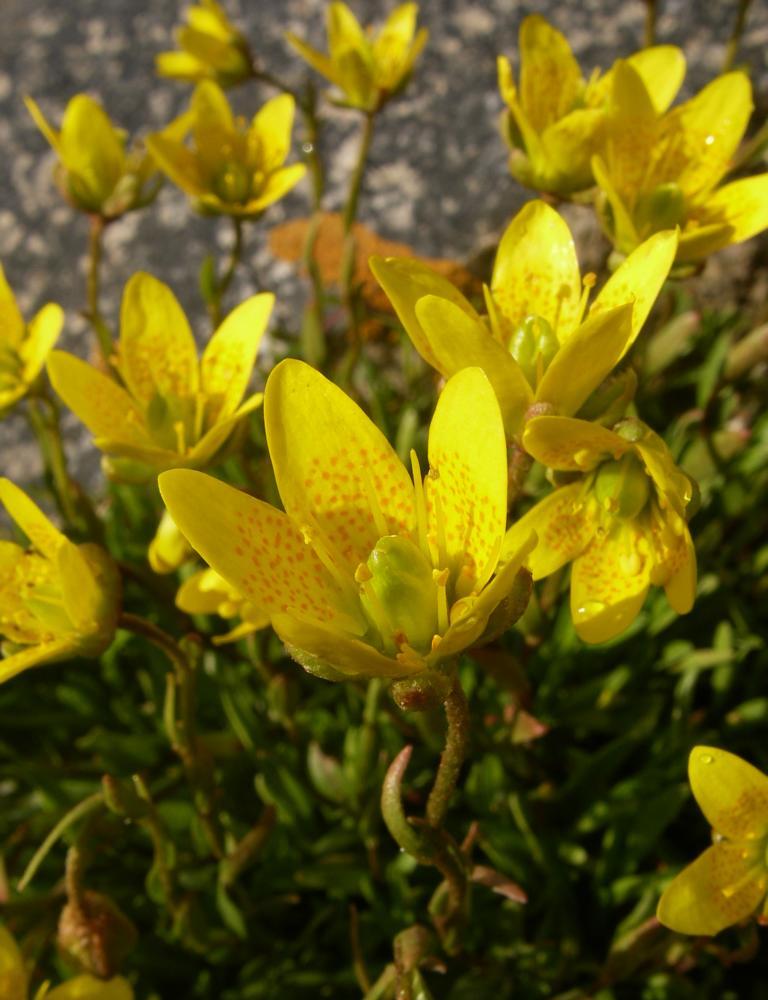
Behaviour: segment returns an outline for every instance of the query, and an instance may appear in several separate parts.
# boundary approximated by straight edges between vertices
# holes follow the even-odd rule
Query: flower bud
[[[110,899],[99,893],[87,890],[75,899],[71,899],[62,910],[59,921],[57,941],[62,950],[76,962],[83,970],[103,979],[110,979],[118,970],[119,966],[135,944],[137,935],[134,926]]]

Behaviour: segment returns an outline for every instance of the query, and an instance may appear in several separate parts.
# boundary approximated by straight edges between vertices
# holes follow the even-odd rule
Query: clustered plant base
[[[428,39],[413,2],[395,8],[377,30],[362,27],[345,3],[326,5],[327,52],[290,33],[285,40],[309,66],[303,87],[288,86],[215,0],[200,0],[157,65],[159,74],[194,86],[187,110],[160,131],[131,143],[91,95],[73,95],[57,128],[30,94],[26,107],[56,155],[55,181],[67,202],[89,220],[89,271],[83,301],[93,337],[74,354],[56,347],[68,317],[52,302],[25,319],[11,290],[12,258],[0,270],[0,416],[22,413],[40,449],[45,476],[22,487],[0,473],[0,501],[13,528],[0,545],[0,1000],[275,1000],[279,998],[649,1000],[759,1000],[768,974],[760,926],[768,917],[768,732],[765,509],[768,496],[766,310],[701,308],[694,283],[718,251],[768,229],[765,125],[752,122],[752,84],[736,60],[749,0],[736,4],[722,73],[684,102],[685,53],[655,40],[656,4],[648,0],[645,47],[583,74],[565,37],[536,13],[522,19],[518,53],[497,63],[510,172],[532,197],[502,231],[492,267],[473,271],[387,243],[357,221],[376,124],[405,87],[418,88],[418,59]],[[227,260],[189,261],[210,333],[201,346],[171,287],[141,271],[127,281],[118,316],[101,309],[103,231],[126,212],[149,211],[165,181],[233,234]],[[253,373],[275,302],[268,287],[237,303],[231,289],[255,226],[270,226],[270,206],[299,184],[307,188],[311,213],[269,236],[307,280],[303,314],[271,341],[277,359],[262,381]],[[340,215],[325,212],[324,110],[331,100],[360,122],[359,153]],[[85,425],[102,457],[104,490],[92,497],[71,476],[59,429],[65,408]],[[581,273],[572,235],[558,208],[567,199],[592,208],[607,239],[601,273]],[[254,104],[250,122],[232,112],[226,91],[239,86]]]

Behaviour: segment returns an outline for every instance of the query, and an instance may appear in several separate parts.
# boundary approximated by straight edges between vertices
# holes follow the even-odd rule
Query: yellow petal
[[[229,584],[213,569],[208,568],[199,571],[183,582],[177,593],[175,603],[182,610],[193,615],[218,613],[221,605],[226,601],[232,601],[238,592]],[[243,601],[242,595],[238,595],[241,602]]]
[[[696,554],[689,530],[685,526],[682,542],[682,552],[678,566],[664,585],[667,598],[673,609],[679,614],[686,614],[691,610],[696,596],[697,574]]]
[[[43,114],[38,104],[30,96],[24,96],[23,100],[27,109],[35,123],[51,146],[58,154],[60,150],[60,135],[56,130],[52,128]]]
[[[10,932],[0,923],[0,994],[10,1000],[25,1000],[27,994],[28,980],[21,952]],[[0,659],[0,671],[3,663]]]
[[[454,619],[434,651],[428,657],[430,664],[435,664],[449,656],[453,656],[477,642],[482,636],[491,615],[501,602],[507,597],[514,586],[518,572],[524,564],[530,563],[531,554],[537,543],[535,532],[529,532],[515,548],[508,548],[508,557],[491,581],[473,601],[467,603],[465,612]]]
[[[133,397],[146,407],[158,395],[180,398],[194,395],[198,388],[198,359],[194,338],[186,316],[170,288],[147,273],[140,272],[133,275],[125,286],[122,302],[120,322],[119,361],[120,373]]]
[[[50,641],[27,647],[5,658],[0,658],[0,685],[26,670],[38,666],[71,658],[77,655],[77,642],[72,636],[55,639]]]
[[[0,267],[0,344],[13,348],[18,348],[24,336],[25,324],[12,290],[6,278],[1,264]]]
[[[763,837],[768,827],[768,777],[756,768],[739,757],[726,751],[706,746],[697,746],[691,752],[688,765],[689,779],[693,793],[708,822],[717,833],[730,839],[742,841]]]
[[[79,975],[56,987],[45,995],[45,1000],[133,1000],[134,996],[132,988],[127,980],[122,977],[116,977],[106,981],[89,975]]]
[[[284,168],[274,171],[268,178],[258,197],[251,200],[242,207],[219,203],[219,211],[230,212],[246,216],[256,215],[288,193],[306,174],[306,166],[302,164],[292,164]],[[240,209],[237,213],[233,209]]]
[[[522,105],[534,128],[539,132],[571,110],[579,96],[582,85],[581,71],[564,36],[539,15],[529,15],[522,21],[519,38],[520,60],[520,92]]]
[[[182,464],[191,468],[200,468],[208,464],[213,457],[224,444],[238,422],[245,416],[259,407],[263,401],[263,393],[257,393],[250,397],[232,414],[228,417],[222,418],[208,430],[187,454],[182,462],[173,464]]]
[[[193,114],[192,132],[199,159],[206,173],[217,169],[231,141],[235,128],[234,118],[226,96],[221,88],[214,81],[206,80],[198,84],[193,93],[190,106]]]
[[[201,389],[207,400],[207,418],[212,423],[229,416],[238,408],[251,377],[257,353],[274,304],[274,294],[263,293],[251,297],[237,307],[228,314],[205,348],[201,362]]]
[[[510,223],[500,241],[494,266],[491,287],[493,299],[510,325],[510,334],[528,315],[536,315],[545,319],[563,342],[570,335],[577,320],[581,288],[581,280],[573,239],[566,223],[556,211],[542,201],[534,201],[527,204]]]
[[[750,238],[768,227],[768,173],[738,180],[719,188],[706,202],[699,213],[703,225],[720,224],[730,226],[728,243],[736,243]]]
[[[281,613],[292,613],[307,619],[332,624],[339,620],[339,591],[315,553],[288,517],[282,512],[205,474],[186,470],[173,470],[162,474],[158,481],[162,497],[175,522],[193,547],[214,570],[248,599],[271,615]]]
[[[224,42],[231,42],[233,38],[237,36],[237,31],[228,19],[224,8],[214,0],[203,0],[200,5],[190,7],[187,11],[188,23],[197,30],[208,34]]]
[[[595,149],[605,120],[604,109],[578,108],[548,127],[541,135],[541,163],[536,164],[537,170],[541,171],[544,183],[540,189],[565,195],[591,187],[593,182],[590,160]]]
[[[154,536],[148,547],[148,560],[154,572],[161,574],[167,574],[175,571],[192,557],[192,550],[185,538],[178,529],[167,510],[164,511]]]
[[[649,542],[642,527],[636,522],[615,518],[603,534],[596,534],[588,546],[574,561],[571,578],[571,610],[574,626],[579,637],[587,643],[601,643],[620,635],[632,623],[642,607],[649,587],[652,564]]]
[[[643,78],[633,65],[625,60],[619,60],[613,68],[611,101],[606,129],[606,135],[602,154],[609,169],[610,176],[621,196],[627,200],[633,200],[635,195],[647,182],[649,164],[659,137],[659,119]]]
[[[725,173],[744,133],[753,107],[751,85],[747,76],[742,72],[732,72],[716,78],[692,99],[670,112],[664,121],[664,129],[660,142],[660,157],[654,167],[654,178],[656,183],[672,179],[679,184],[688,198],[698,198],[714,187]]]
[[[510,439],[520,431],[525,413],[533,400],[533,393],[520,367],[505,348],[495,339],[481,321],[470,316],[449,300],[428,294],[417,301],[415,312],[417,321],[426,338],[439,371],[448,378],[466,367],[482,368],[494,389],[502,414],[506,433]]]
[[[430,426],[428,450],[430,472],[425,482],[431,529],[444,538],[447,563],[456,574],[464,567],[470,571],[474,589],[479,591],[495,570],[506,525],[507,497],[507,476],[505,435],[499,405],[489,380],[479,368],[465,368],[450,379],[441,394]]]
[[[562,416],[543,416],[534,418],[528,422],[523,439],[524,446],[531,455],[545,466],[561,471],[582,472],[590,470],[606,457],[618,458],[633,447],[630,443],[609,429],[593,422]]]
[[[88,632],[96,629],[98,624],[97,619],[99,608],[102,602],[98,584],[85,557],[77,546],[65,539],[57,552],[57,565],[61,583],[62,596],[65,610],[70,620],[79,632]]]
[[[272,172],[283,164],[290,150],[291,144],[291,134],[295,110],[295,101],[291,95],[281,93],[264,104],[254,117],[252,127],[260,143],[261,159],[261,169],[266,173]]]
[[[709,848],[695,861],[683,870],[665,890],[658,904],[657,917],[662,924],[679,933],[698,935],[712,935],[747,918],[757,909],[765,895],[764,866],[759,864],[752,872],[742,856],[743,848],[740,844],[718,843]]]
[[[104,438],[140,447],[150,444],[143,418],[129,394],[113,380],[79,358],[61,351],[53,351],[49,357],[47,368],[53,387],[66,404],[89,429],[96,438]]]
[[[501,56],[497,57],[497,72],[499,89],[519,133],[529,159],[534,163],[546,168],[545,157],[539,135],[529,120],[521,105],[513,77],[511,64],[506,57]],[[505,128],[505,139],[509,141],[508,135]]]
[[[173,51],[159,53],[155,57],[155,70],[158,76],[190,82],[196,82],[211,76],[212,69],[196,57],[187,52]]]
[[[24,360],[24,380],[29,384],[38,375],[58,338],[64,322],[64,312],[57,304],[50,303],[42,307],[30,322],[25,340],[21,347],[20,353]]]
[[[291,32],[287,32],[285,37],[288,42],[309,65],[332,83],[339,84],[338,75],[332,61],[329,57],[310,46]]]
[[[415,3],[404,3],[393,10],[372,43],[372,55],[376,73],[377,86],[388,91],[395,91],[412,63],[410,48],[414,37],[419,5]]]
[[[422,668],[405,664],[393,658],[387,657],[366,643],[336,630],[283,614],[272,616],[272,626],[283,642],[320,660],[345,677],[387,677],[392,678],[405,677],[419,672]]]
[[[124,141],[115,129],[100,104],[85,94],[78,94],[70,100],[65,111],[59,141],[59,156],[66,169],[76,175],[79,180],[93,196],[95,205],[110,197],[125,168]]]
[[[636,339],[668,276],[676,255],[678,243],[678,233],[673,231],[662,231],[652,236],[635,249],[622,263],[604,285],[590,309],[590,316],[594,316],[604,311],[625,303],[632,303],[631,322],[631,335],[620,357],[625,353]]]
[[[352,574],[360,562],[365,562],[379,537],[388,533],[398,533],[413,525],[413,486],[409,475],[383,434],[343,391],[305,363],[290,359],[280,363],[270,374],[265,393],[265,423],[269,449],[280,494],[285,508],[297,525],[308,527],[311,536],[317,529],[343,564]]]
[[[639,75],[644,83],[656,112],[660,114],[667,110],[676,96],[684,79],[686,68],[686,61],[682,50],[673,45],[661,45],[643,49],[628,57],[627,61]]]
[[[596,182],[609,205],[612,217],[612,228],[607,234],[621,252],[629,253],[639,244],[639,237],[628,205],[619,191],[614,178],[603,159],[597,155],[592,157],[591,165],[593,174]]]
[[[40,553],[50,559],[56,559],[59,548],[64,544],[70,544],[62,533],[58,531],[32,500],[20,489],[7,478],[0,478],[0,501],[5,507],[9,515]]]
[[[416,302],[424,296],[431,295],[450,301],[473,319],[479,321],[479,316],[464,295],[449,281],[419,261],[405,258],[372,256],[368,262],[371,270],[392,304],[399,319],[417,350],[426,362],[439,370],[439,365],[415,312]]]
[[[634,445],[642,458],[647,471],[653,480],[659,492],[671,505],[682,518],[686,507],[693,495],[691,480],[677,467],[671,453],[662,438],[646,426],[643,437]]]
[[[505,537],[501,560],[506,564],[534,532],[538,541],[529,558],[529,565],[534,578],[538,580],[549,575],[574,558],[585,548],[595,533],[597,526],[590,514],[590,509],[583,497],[582,483],[574,483],[556,490],[537,504],[510,527]]]
[[[624,354],[631,339],[633,304],[627,303],[589,317],[560,347],[542,377],[536,391],[536,401],[551,404],[560,414],[569,415],[578,411],[592,393],[612,370]]]
[[[191,197],[198,197],[206,190],[197,157],[178,139],[159,133],[147,137],[146,142],[147,149],[156,162],[159,169],[165,173],[173,183]]]
[[[366,34],[353,13],[347,5],[341,2],[332,2],[327,9],[326,18],[326,23],[330,56],[335,63],[351,49],[357,51],[364,60],[370,64],[370,44]]]

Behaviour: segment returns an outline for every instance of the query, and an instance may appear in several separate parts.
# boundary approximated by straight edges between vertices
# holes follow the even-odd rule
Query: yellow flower
[[[347,5],[341,2],[331,2],[327,9],[326,24],[329,54],[320,53],[291,33],[286,34],[287,40],[310,65],[339,89],[344,97],[339,103],[368,112],[377,111],[389,99],[399,93],[408,81],[414,65],[427,40],[428,32],[423,28],[416,32],[417,3],[405,3],[394,9],[379,32],[373,36],[371,29],[365,31]]]
[[[216,614],[225,618],[239,617],[243,621],[227,633],[213,638],[213,643],[217,645],[238,640],[244,636],[269,626],[270,622],[269,616],[261,611],[211,568],[206,568],[189,577],[180,587],[176,597],[176,606],[190,615],[205,615]]]
[[[110,219],[148,204],[155,196],[159,187],[159,179],[150,157],[138,147],[126,152],[124,131],[115,128],[100,104],[85,94],[78,94],[69,101],[65,110],[60,133],[53,129],[33,99],[25,97],[25,104],[36,124],[59,157],[58,183],[63,193],[78,209]]]
[[[167,511],[164,511],[155,534],[148,548],[148,560],[153,571],[161,575],[172,573],[178,569],[186,562],[194,557],[193,551]]]
[[[689,756],[689,779],[694,796],[713,830],[713,845],[677,876],[665,890],[658,904],[657,917],[662,924],[681,934],[712,935],[753,915],[766,916],[766,890],[768,886],[768,864],[766,860],[766,844],[768,840],[768,777],[738,756],[712,747],[696,746]]]
[[[51,990],[48,983],[43,984],[35,995],[34,1000],[133,1000],[133,991],[127,980],[120,976],[105,981],[87,974],[77,976]],[[28,996],[29,981],[22,954],[15,940],[6,928],[0,923],[0,996],[7,1000],[25,1000]]]
[[[499,88],[508,110],[502,121],[503,134],[511,148],[510,171],[519,182],[537,190],[566,195],[588,188],[593,182],[590,160],[604,124],[606,107],[613,70],[602,76],[597,70],[586,82],[565,37],[539,15],[530,15],[521,22],[519,40],[520,61],[519,89],[515,85],[509,59],[498,57]],[[671,104],[683,79],[686,66],[682,52],[674,46],[657,46],[635,53],[627,61],[645,81],[657,109],[662,112]]]
[[[612,80],[612,107],[600,152],[593,159],[594,176],[601,190],[601,219],[607,234],[620,252],[627,253],[651,233],[678,225],[681,231],[677,260],[682,263],[699,261],[725,245],[745,240],[768,227],[768,173],[721,184],[747,126],[752,108],[751,84],[744,73],[732,72],[716,78],[692,99],[662,114],[654,104],[645,82],[631,64],[618,63]]]
[[[63,323],[63,312],[57,304],[47,303],[26,325],[0,264],[0,414],[25,395],[39,375],[48,355],[59,336]]]
[[[203,474],[184,471],[164,472],[159,481],[162,497],[179,527],[207,563],[252,604],[264,611],[291,654],[309,671],[333,680],[357,676],[408,677],[441,663],[479,641],[488,626],[494,631],[508,623],[518,590],[517,575],[535,540],[526,537],[501,571],[497,569],[506,521],[506,453],[503,427],[494,391],[481,371],[468,368],[449,381],[438,402],[429,433],[429,473],[423,479],[415,453],[411,454],[413,481],[382,433],[339,388],[301,361],[286,360],[272,370],[265,392],[265,419],[268,445],[285,513]]]
[[[120,601],[120,580],[116,566],[104,550],[93,544],[75,545],[66,539],[23,492],[6,478],[0,480],[0,500],[13,520],[29,539],[33,548],[27,550],[12,541],[0,540],[0,636],[4,636],[3,650],[5,657],[0,660],[0,683],[31,667],[78,656],[97,657],[111,644],[118,618]]]
[[[151,135],[146,143],[161,170],[194,201],[199,211],[212,214],[226,214],[241,217],[255,217],[286,194],[303,176],[306,169],[303,164],[283,165],[289,152],[295,104],[294,99],[286,94],[275,97],[262,106],[249,125],[245,120],[234,116],[224,93],[214,81],[202,81],[194,90],[188,114],[182,117],[180,127]],[[191,132],[191,146],[184,143],[182,127]]]
[[[251,58],[247,41],[228,19],[225,10],[216,0],[202,0],[187,9],[187,24],[177,29],[176,38],[180,51],[161,52],[155,59],[157,72],[160,76],[195,82],[210,78],[223,87],[231,86],[250,78],[252,71]]]
[[[239,420],[261,404],[262,393],[242,401],[275,298],[271,293],[256,294],[234,309],[224,320],[207,345],[199,362],[193,334],[178,301],[167,286],[146,273],[137,273],[127,283],[122,302],[117,367],[124,386],[79,358],[61,351],[51,353],[47,370],[57,393],[93,434],[95,443],[106,455],[135,461],[145,466],[146,477],[153,471],[179,466],[200,467],[208,463],[222,446]]]
[[[677,468],[664,442],[641,422],[630,419],[618,424],[615,430],[569,417],[543,416],[530,420],[523,435],[523,446],[536,459],[552,469],[571,474],[571,480],[538,503],[509,530],[504,549],[513,555],[521,540],[534,530],[540,539],[529,563],[535,580],[546,576],[572,560],[571,611],[577,633],[586,642],[595,643],[614,638],[629,626],[639,612],[651,585],[664,586],[670,605],[680,614],[688,613],[694,601],[696,582],[696,557],[684,514],[693,494],[691,481]]]
[[[660,233],[645,243],[622,264],[604,286],[582,322],[593,275],[584,276],[584,292],[572,236],[560,214],[540,200],[527,204],[510,223],[499,244],[490,289],[485,288],[486,317],[481,317],[460,291],[444,278],[416,260],[373,257],[369,265],[391,301],[410,338],[423,358],[446,377],[469,365],[483,368],[498,395],[507,434],[511,438],[520,433],[526,412],[533,403],[550,403],[560,414],[574,415],[630,348],[638,334],[666,278],[674,258],[677,239],[675,232]]]

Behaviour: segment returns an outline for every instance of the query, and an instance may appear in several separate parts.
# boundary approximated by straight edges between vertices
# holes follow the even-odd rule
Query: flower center
[[[235,160],[225,160],[217,170],[213,179],[212,186],[214,191],[226,204],[245,203],[251,194],[252,186],[252,174],[246,165]]]
[[[635,218],[639,231],[652,233],[660,230],[671,229],[683,222],[686,212],[685,194],[677,183],[663,183],[639,196],[635,210]]]

